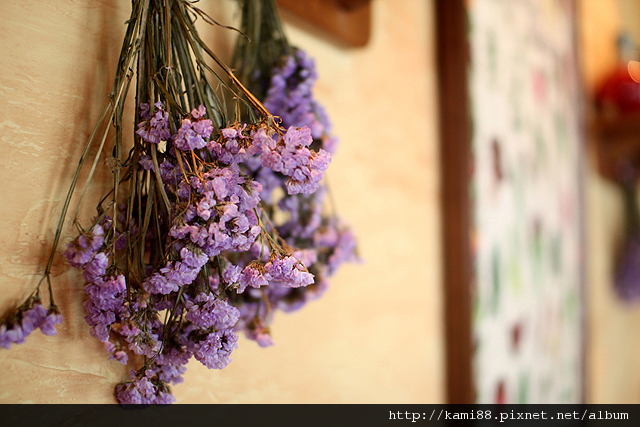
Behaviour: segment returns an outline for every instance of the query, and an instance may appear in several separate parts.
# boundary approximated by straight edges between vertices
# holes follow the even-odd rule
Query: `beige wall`
[[[371,43],[364,49],[345,50],[287,24],[291,40],[316,56],[320,77],[315,95],[324,103],[342,142],[328,175],[340,213],[351,222],[360,238],[361,265],[348,265],[339,272],[326,295],[297,313],[277,316],[272,329],[276,346],[264,350],[242,338],[229,366],[221,371],[209,371],[194,361],[189,366],[185,382],[173,388],[180,403],[438,403],[444,399],[440,233],[433,2],[378,0],[373,2],[373,27]],[[108,92],[130,2],[60,0],[0,2],[0,146],[5,159],[0,174],[2,186],[0,266],[0,313],[24,299],[36,284],[70,178],[80,152]],[[54,284],[58,301],[66,320],[57,336],[49,338],[35,332],[24,344],[0,352],[0,403],[92,403],[113,402],[112,386],[126,376],[126,368],[107,360],[99,342],[90,336],[82,318],[83,285],[77,273],[68,269],[59,256],[54,269]],[[212,2],[204,0],[202,7],[216,16],[230,17],[233,2],[224,3],[224,13],[218,15]],[[72,233],[69,221],[64,235],[67,242]],[[225,55],[229,45],[220,41]],[[91,214],[90,204],[83,217]]]
[[[619,250],[623,236],[624,219],[621,190],[615,184],[600,177],[595,169],[596,161],[593,148],[594,142],[591,137],[588,144],[590,157],[586,172],[585,208],[587,241],[587,325],[588,329],[587,352],[587,403],[640,403],[640,336],[637,326],[640,322],[640,306],[623,303],[614,293],[612,280],[615,269],[615,256]],[[632,16],[633,12],[640,10],[638,0],[579,0],[581,53],[587,96],[591,96],[597,83],[601,81],[616,63],[615,42],[619,29],[626,26],[624,22],[640,22],[640,15]]]

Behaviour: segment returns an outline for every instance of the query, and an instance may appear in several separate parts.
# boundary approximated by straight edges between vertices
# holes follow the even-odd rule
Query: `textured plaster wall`
[[[277,316],[272,328],[275,346],[264,350],[242,337],[231,364],[222,371],[209,371],[195,361],[189,365],[185,382],[173,388],[180,403],[438,403],[444,398],[440,233],[433,2],[378,0],[373,2],[372,40],[366,48],[349,51],[287,23],[290,39],[316,56],[320,77],[315,94],[324,103],[342,143],[327,175],[340,213],[351,222],[360,238],[360,252],[366,263],[346,266],[339,272],[326,296],[294,314]],[[130,4],[126,1],[29,0],[0,3],[0,144],[2,155],[0,221],[0,314],[24,300],[38,282],[70,179],[84,144],[108,94]],[[23,344],[0,352],[0,403],[111,403],[113,385],[126,377],[127,368],[108,360],[99,342],[90,336],[82,318],[83,284],[78,273],[69,269],[57,255],[53,271],[56,299],[66,320],[54,338],[35,333]],[[231,21],[234,2],[206,0],[200,6],[222,20]],[[224,57],[229,51],[228,34],[218,29],[202,29]],[[80,216],[87,219],[100,189],[96,184]],[[109,174],[101,164],[96,182],[108,182]],[[72,237],[71,220],[66,221],[63,244]]]

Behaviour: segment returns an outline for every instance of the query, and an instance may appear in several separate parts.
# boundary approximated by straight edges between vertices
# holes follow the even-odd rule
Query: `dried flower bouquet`
[[[103,152],[112,153],[105,161],[113,174],[113,187],[100,201],[94,221],[81,228],[64,253],[70,265],[82,271],[87,298],[83,305],[91,334],[103,343],[111,359],[133,366],[129,380],[115,386],[117,400],[124,404],[165,404],[175,400],[169,386],[181,382],[188,361],[193,357],[209,368],[224,369],[237,345],[239,330],[262,346],[272,345],[269,327],[275,310],[293,311],[324,292],[329,278],[343,262],[357,260],[354,235],[335,213],[326,210],[327,187],[322,179],[337,145],[324,110],[313,98],[312,90],[316,77],[314,62],[301,50],[291,47],[283,33],[273,0],[244,0],[240,2],[242,22],[233,57],[234,73],[201,39],[194,24],[197,19],[220,25],[191,2],[183,0],[134,0],[109,104],[87,143],[67,197],[54,240],[52,253],[40,284],[26,302],[0,322],[0,347],[21,343],[35,328],[51,335],[62,318],[51,293],[50,273],[55,250],[62,236],[62,228],[80,172],[92,146],[99,144],[89,175],[89,182]],[[133,147],[125,147],[123,135],[124,106],[133,80],[137,110]],[[41,303],[40,288],[46,281],[50,297],[49,310]],[[115,143],[107,150],[108,135]]]

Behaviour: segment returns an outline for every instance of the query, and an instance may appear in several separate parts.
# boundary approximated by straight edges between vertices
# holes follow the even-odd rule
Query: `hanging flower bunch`
[[[322,179],[337,145],[326,116],[311,94],[316,75],[313,62],[302,50],[291,48],[283,35],[273,0],[248,0],[241,2],[242,26],[234,58],[235,74],[201,40],[193,24],[199,18],[218,26],[212,18],[186,0],[133,0],[132,14],[128,24],[110,102],[87,145],[66,200],[54,242],[54,251],[60,239],[63,222],[83,163],[93,143],[101,142],[97,153],[102,153],[108,134],[114,132],[113,156],[105,160],[113,173],[113,186],[98,205],[94,221],[83,227],[76,223],[79,232],[63,252],[70,265],[80,270],[84,281],[86,319],[91,335],[103,342],[111,360],[134,366],[127,381],[117,385],[115,393],[120,404],[162,404],[174,401],[170,386],[180,382],[191,357],[210,368],[221,369],[227,366],[241,331],[262,346],[272,345],[270,326],[275,309],[290,311],[323,293],[329,278],[343,262],[357,260],[354,235],[335,213],[326,212],[324,200],[329,192]],[[52,296],[49,310],[40,303],[40,284],[28,301],[0,325],[0,346],[7,348],[38,328],[47,334],[55,334],[54,326],[62,320]],[[122,127],[124,103],[135,76],[136,113],[133,146],[125,150]],[[50,272],[53,252],[41,283],[47,282],[51,291]],[[102,122],[111,124],[101,135]]]

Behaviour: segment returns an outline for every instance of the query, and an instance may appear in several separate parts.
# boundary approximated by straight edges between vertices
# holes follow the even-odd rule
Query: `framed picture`
[[[583,290],[584,274],[582,176],[583,159],[579,75],[576,62],[575,4],[567,0],[538,1],[448,0],[438,2],[438,38],[442,147],[442,191],[444,234],[447,355],[447,398],[449,403],[580,403],[583,399]]]

